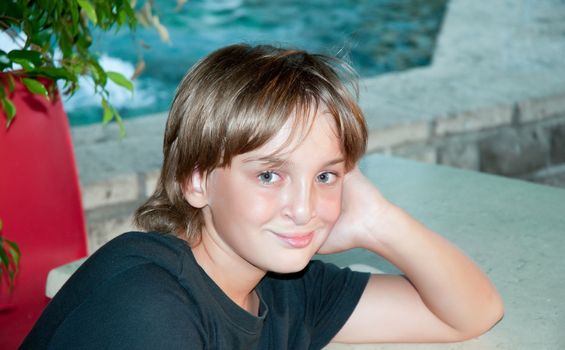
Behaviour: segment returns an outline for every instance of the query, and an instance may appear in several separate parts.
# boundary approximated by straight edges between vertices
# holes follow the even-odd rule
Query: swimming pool
[[[175,88],[188,68],[201,57],[219,47],[238,42],[259,43],[269,43],[297,47],[347,58],[362,77],[429,64],[433,50],[436,36],[441,24],[447,0],[313,0],[309,1],[289,0],[268,1],[264,0],[190,0],[177,13],[175,0],[160,0],[157,4],[161,21],[169,30],[172,44],[162,43],[154,30],[141,28],[133,35],[124,32],[95,34],[95,49],[100,53],[102,65],[108,69],[120,71],[127,75],[132,75],[137,58],[142,55],[146,64],[145,72],[135,81],[136,89],[133,97],[125,90],[110,86],[112,101],[124,118],[166,111],[169,107]],[[84,84],[76,95],[64,102],[72,125],[99,123],[102,114],[98,99],[88,89],[88,84]],[[142,41],[148,48],[142,49],[133,43]]]

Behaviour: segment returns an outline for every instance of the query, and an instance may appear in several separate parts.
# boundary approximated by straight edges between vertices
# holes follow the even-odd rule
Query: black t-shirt
[[[22,349],[242,349],[319,349],[328,344],[353,312],[368,281],[368,274],[355,272],[318,261],[312,261],[302,272],[283,275],[267,274],[256,289],[261,301],[258,317],[250,314],[231,301],[198,265],[188,245],[183,241],[169,234],[130,232],[122,235],[106,244],[88,259],[52,300],[22,345]]]

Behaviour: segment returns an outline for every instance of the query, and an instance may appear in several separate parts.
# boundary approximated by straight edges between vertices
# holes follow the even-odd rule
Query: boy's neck
[[[203,234],[199,243],[191,248],[196,261],[205,272],[232,301],[245,310],[253,315],[258,316],[260,302],[258,296],[254,290],[257,285],[265,275],[265,271],[261,270],[245,261],[240,258],[238,259],[226,253],[211,240],[207,234]]]

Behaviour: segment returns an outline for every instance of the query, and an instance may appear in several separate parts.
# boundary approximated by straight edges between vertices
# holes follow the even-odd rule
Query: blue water
[[[163,43],[153,28],[140,28],[133,35],[125,31],[114,33],[96,33],[95,38],[95,47],[102,57],[102,63],[107,69],[120,71],[127,75],[132,75],[137,58],[142,56],[146,64],[145,72],[135,82],[137,88],[133,97],[127,92],[110,85],[112,101],[124,118],[166,111],[169,107],[176,87],[188,68],[199,59],[219,47],[238,42],[265,43],[296,47],[346,58],[363,78],[386,72],[430,64],[435,38],[440,27],[447,0],[313,0],[309,1],[287,0],[189,0],[180,11],[175,11],[176,1],[172,0],[156,1],[161,22],[168,28],[172,44]],[[65,103],[72,125],[96,123],[102,118],[98,99],[93,97],[87,85]]]

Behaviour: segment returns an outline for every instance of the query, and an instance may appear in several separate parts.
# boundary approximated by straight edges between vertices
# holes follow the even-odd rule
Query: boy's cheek
[[[319,207],[318,212],[321,219],[328,223],[332,228],[339,218],[341,214],[341,199],[339,195],[337,197],[325,202]]]

